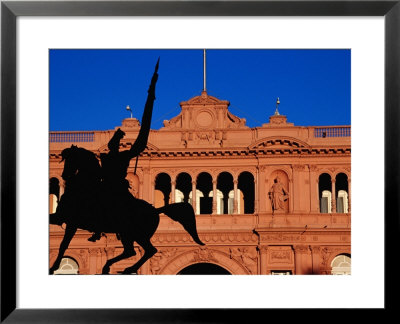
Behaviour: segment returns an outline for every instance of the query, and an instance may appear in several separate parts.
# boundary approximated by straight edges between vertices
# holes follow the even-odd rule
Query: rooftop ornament
[[[275,114],[273,115],[277,116],[281,115],[280,114],[278,110],[278,107],[280,103],[279,97],[278,96],[276,103],[276,107]]]
[[[129,105],[127,105],[126,108],[127,111],[130,111],[130,117],[132,120],[133,116],[132,111]]]

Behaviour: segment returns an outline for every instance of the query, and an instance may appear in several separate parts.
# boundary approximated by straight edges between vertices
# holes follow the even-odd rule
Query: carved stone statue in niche
[[[279,176],[278,176],[274,179],[274,183],[271,188],[268,194],[271,201],[273,214],[276,211],[285,211],[285,203],[289,196],[289,194],[287,190],[282,183]]]

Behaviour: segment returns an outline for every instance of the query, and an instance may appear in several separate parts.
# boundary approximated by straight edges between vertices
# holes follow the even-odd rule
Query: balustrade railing
[[[350,137],[351,135],[351,126],[333,126],[331,127],[322,127],[314,128],[314,137],[320,138],[331,137]]]
[[[52,143],[73,142],[93,142],[95,137],[95,132],[93,131],[81,131],[77,132],[50,132],[49,137],[49,141]]]

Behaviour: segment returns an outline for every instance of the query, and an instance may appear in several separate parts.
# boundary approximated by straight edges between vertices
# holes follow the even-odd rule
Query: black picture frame
[[[383,208],[385,215],[385,310],[395,309],[395,289],[398,285],[398,276],[394,262],[399,251],[393,241],[399,234],[399,164],[400,148],[399,144],[400,64],[400,0],[384,1],[331,1],[318,0],[310,1],[263,0],[255,1],[184,1],[6,1],[1,1],[1,224],[0,250],[1,292],[1,322],[10,323],[134,323],[162,322],[166,323],[235,322],[244,315],[253,318],[268,310],[243,309],[106,309],[20,309],[16,307],[17,294],[16,289],[16,172],[16,46],[17,42],[16,19],[20,16],[383,16],[385,20],[385,168],[385,204]]]

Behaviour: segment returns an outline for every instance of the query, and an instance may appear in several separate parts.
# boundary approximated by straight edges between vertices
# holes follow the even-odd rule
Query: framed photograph
[[[398,143],[399,25],[400,4],[396,1],[128,1],[124,2],[2,1],[1,73],[1,321],[10,322],[175,322],[221,322],[232,321],[239,313],[248,316],[271,309],[324,308],[391,308],[390,292],[398,281],[391,268],[391,255],[395,252],[392,240],[398,233]],[[107,184],[106,164],[112,157],[114,138],[119,135],[116,151],[136,148],[154,99],[165,108],[152,114],[156,130],[151,130],[136,161],[131,156],[122,185],[135,199],[147,201],[160,210],[160,232],[151,237],[157,252],[150,253],[142,243],[132,249],[125,234],[104,235],[104,227],[87,227],[88,232],[78,232],[65,254],[59,252],[60,242],[68,237],[68,223],[50,216],[50,232],[48,214],[60,217],[61,204],[68,204],[65,186],[79,171],[66,172],[76,144],[91,150],[103,166],[102,183]],[[172,209],[188,205],[197,221],[197,229],[178,220]],[[138,99],[123,98],[131,81]],[[139,276],[95,276],[108,273],[135,273]],[[221,170],[216,158],[224,159],[229,170]],[[158,76],[168,81],[154,91]],[[106,197],[121,198],[113,188]],[[207,170],[199,166],[199,160],[209,161]],[[136,62],[131,72],[123,62]],[[81,183],[79,195],[89,197]],[[236,157],[247,156],[245,167]],[[61,276],[51,274],[81,274],[80,276]],[[119,100],[107,102],[114,93]],[[367,281],[370,294],[363,293]],[[107,107],[118,112],[108,115]],[[292,162],[283,163],[286,154]]]

